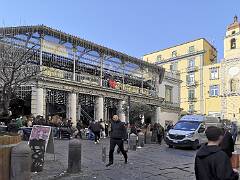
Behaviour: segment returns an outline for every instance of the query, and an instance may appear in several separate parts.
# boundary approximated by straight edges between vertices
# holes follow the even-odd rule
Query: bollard
[[[145,137],[143,133],[141,131],[138,135],[138,147],[144,147],[144,139]]]
[[[135,151],[136,151],[137,143],[137,135],[133,134],[130,134],[129,143],[129,149]]]
[[[12,148],[11,155],[11,176],[10,174],[11,180],[30,180],[31,178],[31,150],[27,144],[24,144],[22,143]]]
[[[44,160],[45,148],[45,140],[39,139],[40,140],[34,139],[33,139],[29,141],[29,145],[31,149],[31,158],[32,162],[31,167],[31,172],[39,172],[43,171]]]
[[[152,134],[153,133],[149,132],[145,134],[145,144],[151,144],[153,142],[151,140]]]
[[[102,160],[105,164],[106,162],[106,147],[102,147]]]
[[[68,164],[68,168],[67,172],[70,173],[77,173],[81,171],[81,144],[80,140],[76,139],[74,139],[69,141]]]

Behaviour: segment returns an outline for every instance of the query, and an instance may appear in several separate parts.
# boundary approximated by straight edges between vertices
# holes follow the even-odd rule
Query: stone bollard
[[[105,164],[106,162],[106,156],[107,158],[106,151],[106,147],[102,147],[102,160]]]
[[[143,133],[141,131],[138,135],[138,147],[144,147],[144,141],[145,137]]]
[[[152,143],[151,138],[152,138],[152,134],[153,133],[149,132],[145,134],[145,144],[151,144]]]
[[[30,180],[31,178],[31,151],[30,147],[27,144],[21,143],[20,144],[12,148],[11,155],[11,180]]]
[[[81,144],[80,140],[76,139],[74,139],[69,141],[69,146],[68,163],[68,168],[67,172],[70,173],[77,173],[81,171]]]
[[[130,134],[129,143],[129,149],[135,151],[136,151],[137,143],[137,135],[133,134]]]

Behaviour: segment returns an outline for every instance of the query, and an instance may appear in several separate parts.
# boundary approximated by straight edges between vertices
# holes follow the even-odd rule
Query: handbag
[[[232,166],[233,169],[238,169],[239,167],[239,154],[237,154],[233,153],[231,159],[230,159]]]

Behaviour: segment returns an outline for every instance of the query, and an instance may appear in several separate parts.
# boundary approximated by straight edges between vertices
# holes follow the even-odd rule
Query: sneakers
[[[107,167],[111,166],[113,163],[114,162],[110,162],[105,166]]]
[[[98,145],[100,142],[98,139],[97,141]]]
[[[93,142],[96,144],[97,144],[97,142]]]

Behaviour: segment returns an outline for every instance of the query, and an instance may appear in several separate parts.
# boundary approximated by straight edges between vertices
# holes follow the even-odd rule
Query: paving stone
[[[105,167],[105,163],[102,162],[102,147],[106,147],[107,152],[109,148],[109,139],[103,139],[100,144],[96,145],[91,141],[86,140],[82,140],[82,172],[77,174],[68,174],[66,173],[68,158],[68,140],[55,140],[56,161],[53,160],[53,156],[46,154],[45,159],[44,169],[42,173],[32,174],[32,180],[38,180],[42,179],[46,180],[50,179],[71,180],[75,180],[79,179],[84,180],[95,180],[93,179],[102,180],[165,180],[169,179],[188,180],[195,180],[193,164],[196,151],[181,149],[169,149],[165,144],[161,145],[155,144],[146,144],[143,148],[128,152],[129,160],[129,164],[124,164],[123,158],[121,154],[114,154],[114,165],[109,167]],[[108,152],[106,157],[108,158]]]

